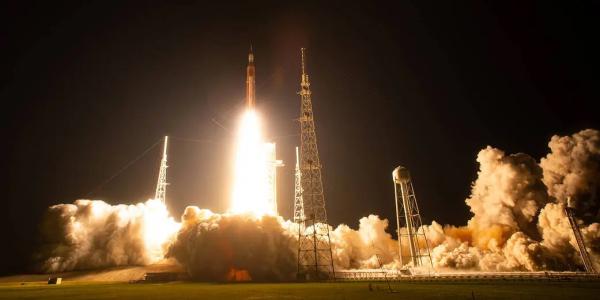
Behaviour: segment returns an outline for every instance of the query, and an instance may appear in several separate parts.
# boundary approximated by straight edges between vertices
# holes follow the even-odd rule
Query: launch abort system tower
[[[325,204],[321,174],[321,167],[317,145],[309,79],[305,71],[305,49],[301,48],[302,66],[301,89],[299,93],[301,97],[301,114],[299,119],[301,135],[301,141],[299,162],[300,173],[298,174],[300,194],[295,197],[295,205],[294,218],[299,226],[298,259],[298,277],[312,280],[335,279],[335,274]]]
[[[412,267],[420,267],[429,264],[433,268],[432,262],[429,249],[429,245],[422,223],[409,170],[399,165],[392,173],[394,185],[397,223],[398,241],[400,262],[403,267],[407,263],[412,263]],[[402,250],[403,241],[409,250],[408,256]],[[424,248],[422,250],[419,244],[419,238]],[[409,257],[411,261],[404,261],[405,257]],[[405,228],[405,232],[400,231],[403,225]]]

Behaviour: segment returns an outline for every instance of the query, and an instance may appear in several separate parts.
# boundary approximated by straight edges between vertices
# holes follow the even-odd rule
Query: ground
[[[393,284],[394,293],[390,293],[386,283],[351,282],[329,283],[247,283],[227,284],[183,282],[157,284],[102,283],[98,282],[67,281],[57,286],[48,285],[44,282],[20,282],[19,281],[0,282],[0,299],[141,299],[145,300],[156,299],[331,299],[545,299],[594,299],[600,292],[600,284],[596,282],[462,282],[411,283],[407,282]]]

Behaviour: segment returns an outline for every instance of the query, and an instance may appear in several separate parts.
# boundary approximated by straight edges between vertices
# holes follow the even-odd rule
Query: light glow
[[[163,258],[166,251],[166,246],[172,242],[171,240],[180,228],[181,224],[176,222],[169,214],[165,204],[159,199],[151,199],[144,204],[137,204],[143,211],[143,235],[147,253],[152,262],[156,262]]]
[[[247,109],[243,115],[240,124],[237,139],[234,176],[233,196],[230,208],[230,212],[235,214],[248,213],[252,214],[258,217],[265,215],[276,215],[276,208],[270,194],[273,190],[273,182],[269,180],[269,166],[271,163],[268,156],[268,147],[266,147],[262,137],[259,117],[253,109]]]

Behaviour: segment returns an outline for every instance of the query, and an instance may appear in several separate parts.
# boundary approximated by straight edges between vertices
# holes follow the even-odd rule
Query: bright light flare
[[[258,217],[265,215],[276,215],[274,204],[269,199],[269,194],[272,188],[269,184],[268,175],[268,168],[269,162],[266,149],[262,137],[259,117],[254,110],[248,109],[243,115],[240,124],[237,139],[233,194],[230,212],[238,214],[243,213],[250,213]]]
[[[147,253],[152,261],[157,261],[163,258],[166,248],[165,248],[180,228],[181,224],[176,222],[172,217],[170,217],[167,209],[164,203],[156,198],[148,201],[140,207],[143,209],[143,235]]]

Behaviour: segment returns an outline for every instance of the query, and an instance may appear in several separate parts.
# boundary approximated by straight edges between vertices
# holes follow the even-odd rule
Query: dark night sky
[[[0,85],[3,161],[1,273],[23,272],[38,239],[38,223],[48,205],[75,201],[92,191],[91,197],[113,203],[137,203],[153,195],[160,155],[157,147],[99,190],[97,186],[167,133],[174,137],[170,153],[168,200],[172,214],[178,218],[187,204],[222,211],[226,210],[231,178],[232,136],[244,96],[246,53],[251,41],[256,54],[258,103],[269,137],[276,137],[279,156],[288,164],[279,172],[279,205],[282,216],[290,218],[293,202],[293,147],[299,143],[294,119],[299,113],[299,47],[307,47],[317,130],[330,224],[346,223],[356,228],[359,218],[371,213],[392,219],[394,211],[391,170],[401,164],[411,169],[423,220],[462,225],[471,216],[464,202],[477,171],[475,155],[488,144],[510,152],[526,152],[538,159],[547,153],[547,143],[552,133],[568,134],[587,127],[600,128],[596,102],[600,99],[597,5],[578,1],[560,4],[495,3],[447,1],[357,4],[348,1],[290,7],[278,2],[212,5],[182,0],[109,6],[109,1],[77,1],[75,5],[50,1],[5,3],[0,7],[2,66]]]

